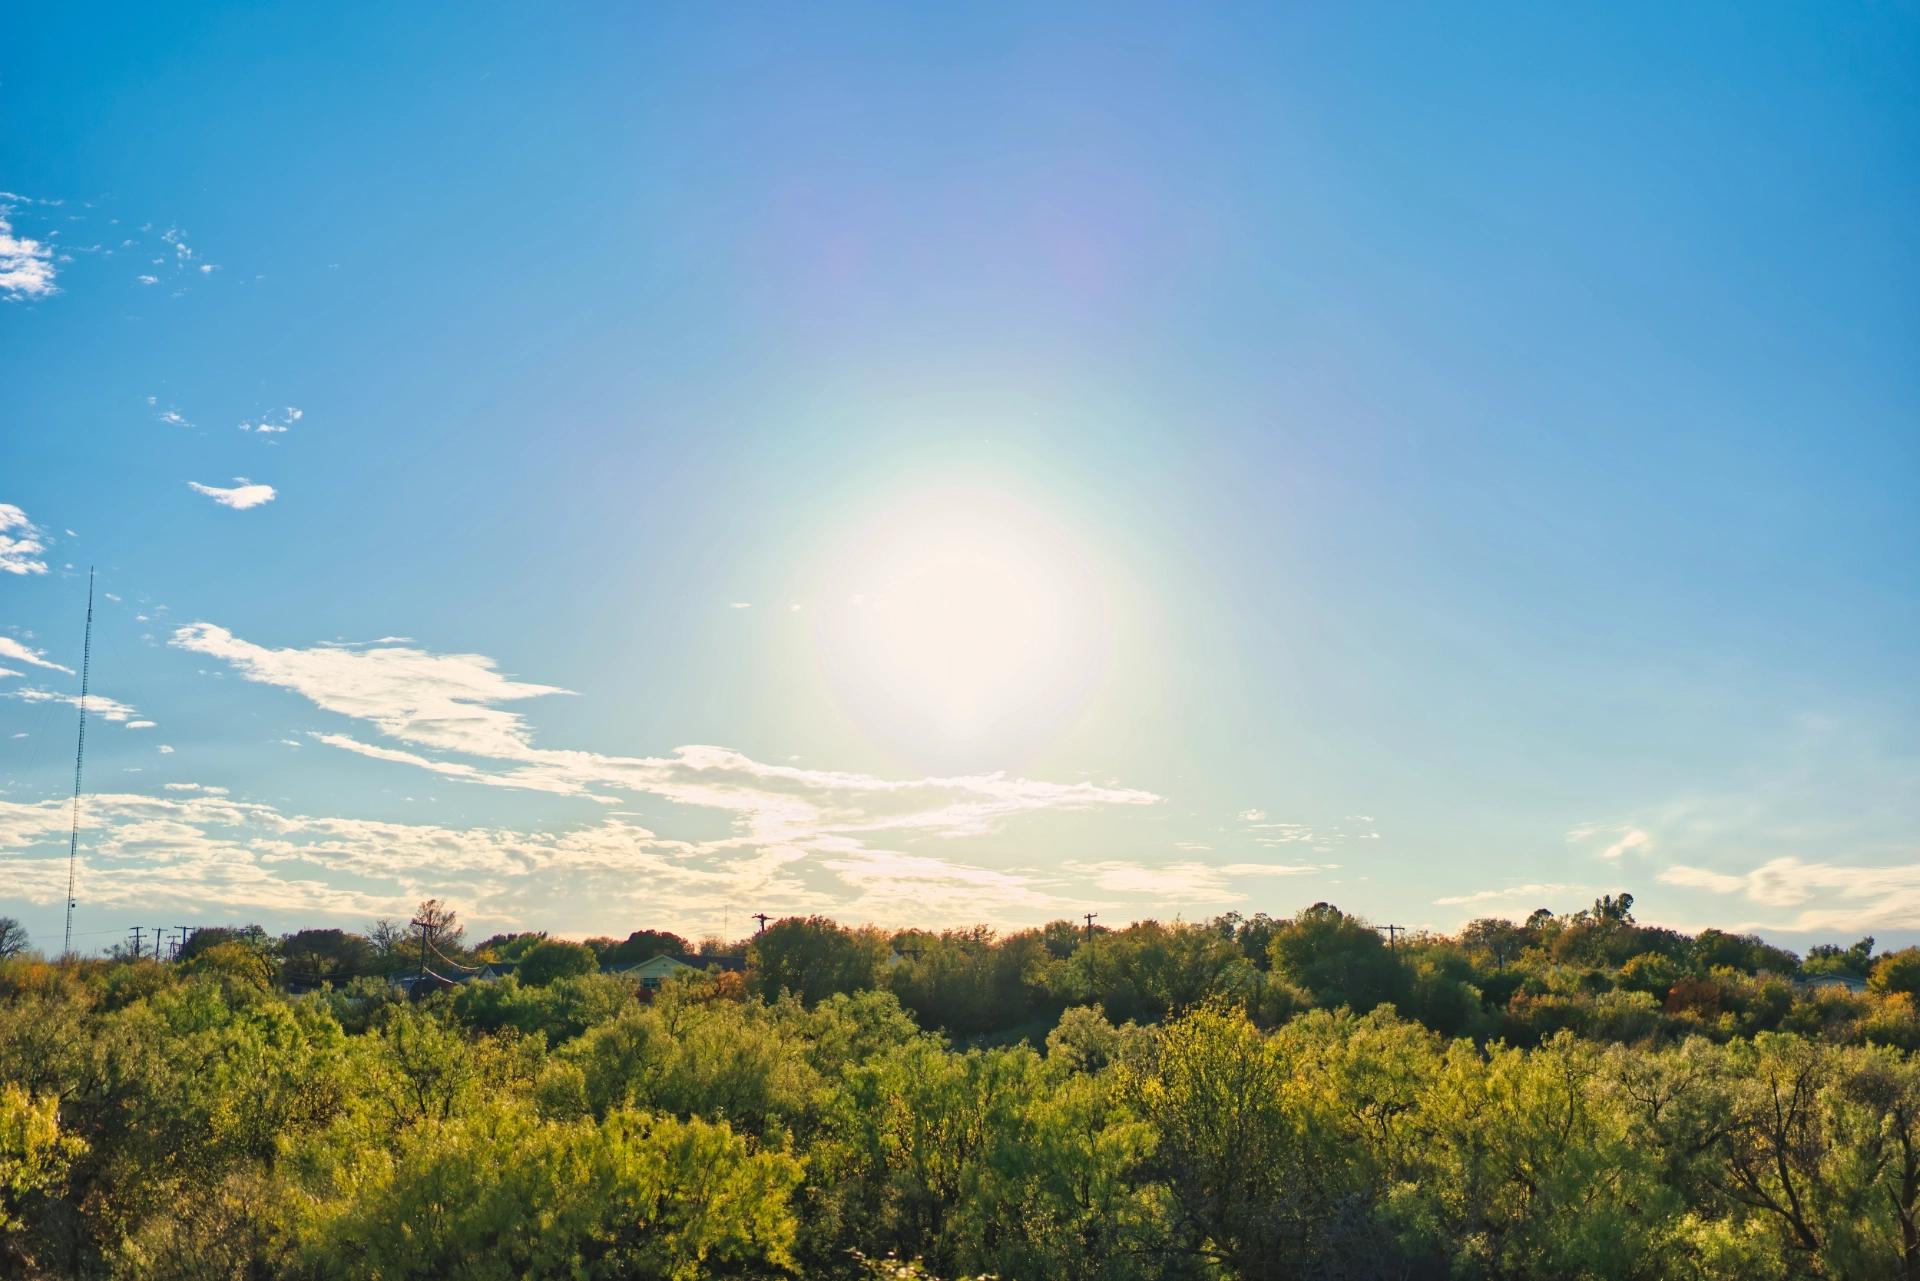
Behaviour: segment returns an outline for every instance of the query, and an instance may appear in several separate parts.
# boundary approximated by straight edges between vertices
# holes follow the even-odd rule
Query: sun
[[[836,691],[859,721],[891,738],[918,738],[943,746],[1030,747],[1076,712],[1101,667],[1105,638],[1105,596],[1094,558],[1064,527],[1029,506],[989,489],[959,489],[920,494],[893,504],[858,524],[833,555],[830,577],[842,590],[814,620],[822,662]]]

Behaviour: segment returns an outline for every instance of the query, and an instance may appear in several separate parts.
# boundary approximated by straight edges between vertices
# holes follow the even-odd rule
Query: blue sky
[[[745,931],[756,910],[927,925],[1289,911],[1314,901],[1434,929],[1632,890],[1645,920],[1755,928],[1788,944],[1920,937],[1920,754],[1915,687],[1920,411],[1920,17],[1910,5],[1363,8],[827,10],[243,5],[20,14],[0,60],[0,668],[0,906],[51,945],[61,930],[78,643],[88,564],[99,567],[94,690],[125,707],[91,729],[77,942],[97,948],[137,923],[361,924],[436,893],[484,929]]]

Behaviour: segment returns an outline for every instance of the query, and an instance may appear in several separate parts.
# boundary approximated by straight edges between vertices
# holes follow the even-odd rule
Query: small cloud
[[[46,535],[28,519],[23,510],[16,506],[0,502],[0,571],[17,575],[42,574],[47,573],[47,564],[38,557],[47,550]]]
[[[1268,817],[1266,811],[1256,808],[1251,808],[1241,812],[1238,817],[1241,821],[1252,823],[1264,822]]]
[[[1614,839],[1600,852],[1599,857],[1610,861],[1617,860],[1622,854],[1632,851],[1647,853],[1652,850],[1652,837],[1647,831],[1630,825],[1583,824],[1572,829],[1567,833],[1567,840],[1578,843],[1588,842],[1597,836],[1610,836]]]
[[[296,407],[289,406],[282,410],[264,414],[256,421],[243,421],[239,426],[240,431],[260,434],[280,434],[286,432],[304,417],[303,411]]]
[[[161,744],[157,750],[162,754],[173,754],[175,749],[171,745]]]
[[[751,602],[731,602],[729,607],[733,609],[740,610],[748,609],[752,608]]]
[[[9,300],[46,298],[57,292],[52,250],[43,242],[15,235],[4,207],[0,207],[0,291]]]
[[[158,420],[172,426],[192,427],[191,423],[182,416],[177,410],[169,409],[158,414]]]
[[[150,286],[158,284],[159,280],[157,276],[146,274],[142,274],[137,277],[137,282],[144,286]]]
[[[191,489],[212,499],[218,504],[238,510],[245,510],[263,505],[274,500],[278,493],[271,485],[250,483],[243,477],[236,477],[236,487],[226,488],[205,485],[198,482],[188,482]]]
[[[156,722],[142,719],[130,721],[126,723],[125,728],[131,730],[148,729],[156,727]]]

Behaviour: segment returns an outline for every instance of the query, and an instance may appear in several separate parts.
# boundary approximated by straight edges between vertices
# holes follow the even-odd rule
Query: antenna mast
[[[89,688],[91,627],[93,611],[94,569],[89,567],[88,600],[83,645],[82,686],[78,705],[79,713],[70,840],[65,932],[62,956],[64,961],[72,958],[72,930],[75,901],[75,880],[82,783],[87,704]]]

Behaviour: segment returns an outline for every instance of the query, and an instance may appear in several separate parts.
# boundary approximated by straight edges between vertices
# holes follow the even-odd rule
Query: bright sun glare
[[[837,691],[859,720],[890,738],[929,736],[944,745],[1029,745],[1058,728],[1076,711],[1103,664],[1105,616],[1103,595],[1091,559],[1072,536],[1039,513],[993,492],[949,491],[901,503],[864,522],[834,555],[832,577],[846,593],[815,621],[827,670]]]

